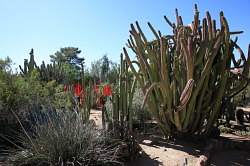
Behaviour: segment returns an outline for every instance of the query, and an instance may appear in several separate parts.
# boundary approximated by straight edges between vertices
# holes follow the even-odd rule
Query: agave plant
[[[131,25],[130,36],[127,46],[136,54],[136,60],[132,61],[129,56],[126,48],[123,49],[126,60],[129,65],[130,69],[134,74],[145,96],[144,102],[148,104],[149,110],[151,111],[158,122],[159,127],[166,136],[173,135],[209,135],[219,115],[222,104],[241,90],[248,82],[247,76],[248,76],[250,61],[250,45],[247,59],[241,48],[236,44],[237,40],[232,40],[230,36],[242,33],[242,31],[235,32],[231,32],[223,12],[220,13],[220,27],[216,27],[216,21],[212,19],[209,12],[206,12],[206,17],[199,21],[199,12],[195,4],[195,10],[194,19],[192,23],[188,25],[184,25],[181,17],[176,8],[176,23],[172,23],[167,17],[163,17],[173,30],[173,34],[168,35],[164,35],[159,31],[157,32],[149,22],[148,24],[155,37],[154,41],[148,41],[145,35],[137,22]],[[235,54],[235,49],[239,51],[240,55],[240,62],[236,60]],[[241,69],[244,71],[231,73],[232,69]]]

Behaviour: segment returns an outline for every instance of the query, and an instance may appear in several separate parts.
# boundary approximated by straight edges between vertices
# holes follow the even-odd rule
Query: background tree
[[[11,70],[11,68],[12,60],[8,57],[4,58],[6,59],[0,59],[0,70],[2,71],[6,71],[6,72]]]
[[[99,60],[97,60],[91,63],[90,73],[93,78],[95,82],[99,81],[101,77],[101,65],[102,63],[100,58]]]
[[[102,57],[101,62],[102,60],[101,71],[101,79],[103,82],[107,82],[107,76],[110,69],[110,62],[106,54]]]
[[[51,62],[64,63],[70,63],[76,59],[80,58],[78,56],[81,52],[82,51],[75,47],[65,47],[63,48],[62,48],[53,55],[50,55],[51,61]]]
[[[51,61],[51,62],[56,63],[59,67],[64,69],[65,71],[65,78],[67,78],[63,81],[66,83],[70,83],[74,82],[75,79],[80,80],[82,77],[82,82],[83,84],[84,72],[84,60],[86,60],[82,57],[78,57],[81,52],[82,51],[75,47],[65,47],[63,48],[62,48],[53,55],[50,55]]]
[[[102,82],[116,83],[116,82],[118,75],[119,69],[119,65],[116,63],[111,61],[106,54],[102,57],[102,58],[98,60],[91,63],[90,73],[94,80],[97,82],[100,80]]]
[[[118,64],[111,61],[110,62],[110,67],[109,71],[107,75],[108,82],[116,84],[118,81],[118,79],[117,79],[119,75],[119,71],[120,65],[118,65]]]

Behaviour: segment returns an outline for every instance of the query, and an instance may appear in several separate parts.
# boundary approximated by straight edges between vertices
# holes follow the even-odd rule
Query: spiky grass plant
[[[81,115],[73,112],[61,112],[52,117],[52,116],[48,114],[42,118],[42,124],[38,119],[37,123],[30,133],[25,131],[18,139],[19,145],[16,145],[18,150],[17,151],[9,152],[9,157],[5,164],[20,166],[40,165],[45,166],[56,165],[60,166],[77,165],[123,165],[119,160],[121,156],[120,149],[123,143],[119,140],[115,140],[109,137],[101,131],[96,130],[93,125],[89,124]]]

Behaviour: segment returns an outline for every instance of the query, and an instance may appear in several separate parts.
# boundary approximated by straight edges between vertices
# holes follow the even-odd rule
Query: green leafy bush
[[[37,71],[33,70],[30,77],[23,77],[5,72],[0,72],[0,112],[5,112],[5,114],[10,114],[10,110],[14,110],[17,114],[22,115],[30,111],[40,110],[42,108],[47,109],[51,108],[60,109],[61,107],[72,108],[72,103],[70,94],[63,92],[63,88],[62,85],[58,85],[55,81],[43,82],[39,80],[39,75]]]

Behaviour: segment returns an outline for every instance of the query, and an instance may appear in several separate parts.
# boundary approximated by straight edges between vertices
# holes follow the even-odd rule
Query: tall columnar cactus
[[[60,83],[62,83],[63,79],[65,79],[64,76],[64,71],[62,66],[60,66],[54,62],[51,64],[49,64],[45,65],[44,60],[39,68],[38,66],[37,69],[38,70],[40,74],[41,80],[46,81],[55,80]]]
[[[247,78],[250,62],[250,45],[249,47],[248,58],[246,58],[243,52],[237,44],[231,39],[231,35],[242,33],[241,31],[237,32],[231,32],[223,12],[220,13],[220,27],[216,28],[216,22],[211,17],[208,11],[202,21],[199,20],[199,13],[196,5],[195,10],[194,19],[191,25],[184,25],[181,17],[176,9],[176,23],[172,23],[167,17],[163,17],[173,30],[173,34],[169,35],[164,35],[159,31],[157,32],[149,22],[148,24],[155,37],[154,41],[148,41],[138,23],[131,24],[130,37],[128,41],[128,47],[135,53],[137,58],[135,61],[131,61],[126,49],[124,47],[124,54],[130,69],[134,74],[145,95],[145,101],[158,122],[160,128],[166,136],[173,135],[208,135],[210,132],[218,117],[222,103],[240,90],[243,84],[247,84]],[[234,49],[239,50],[242,62],[238,63],[235,58]],[[243,69],[242,74],[229,72],[233,69]]]
[[[89,81],[89,86],[88,84],[84,90],[83,95],[83,100],[81,105],[80,106],[81,111],[83,114],[86,120],[89,119],[91,107],[92,105],[93,96],[94,92],[92,83],[90,82]]]
[[[32,48],[29,54],[30,54],[30,58],[29,62],[28,59],[24,59],[24,65],[23,69],[19,64],[20,71],[21,69],[21,74],[24,76],[30,75],[33,70],[37,68],[36,61],[35,63],[34,56],[34,51]]]
[[[127,132],[132,132],[132,108],[131,110],[132,105],[132,101],[135,90],[135,88],[137,80],[129,73],[128,68],[128,64],[126,60],[125,61],[122,54],[121,57],[120,67],[119,78],[119,84],[116,90],[115,88],[112,96],[113,110],[112,116],[113,115],[112,119],[113,123],[113,127],[116,132],[119,125],[119,127],[121,136],[123,137]]]
[[[22,68],[19,64],[19,67],[21,71],[21,75],[24,76],[30,76],[30,75],[33,70],[37,70],[38,71],[40,75],[40,79],[43,81],[48,81],[55,80],[60,83],[61,83],[64,78],[64,74],[63,67],[59,65],[58,66],[55,62],[51,64],[45,64],[43,60],[42,65],[41,63],[40,67],[36,65],[36,63],[34,57],[34,51],[32,48],[29,54],[30,54],[30,58],[29,62],[28,59],[24,59],[24,65]]]

